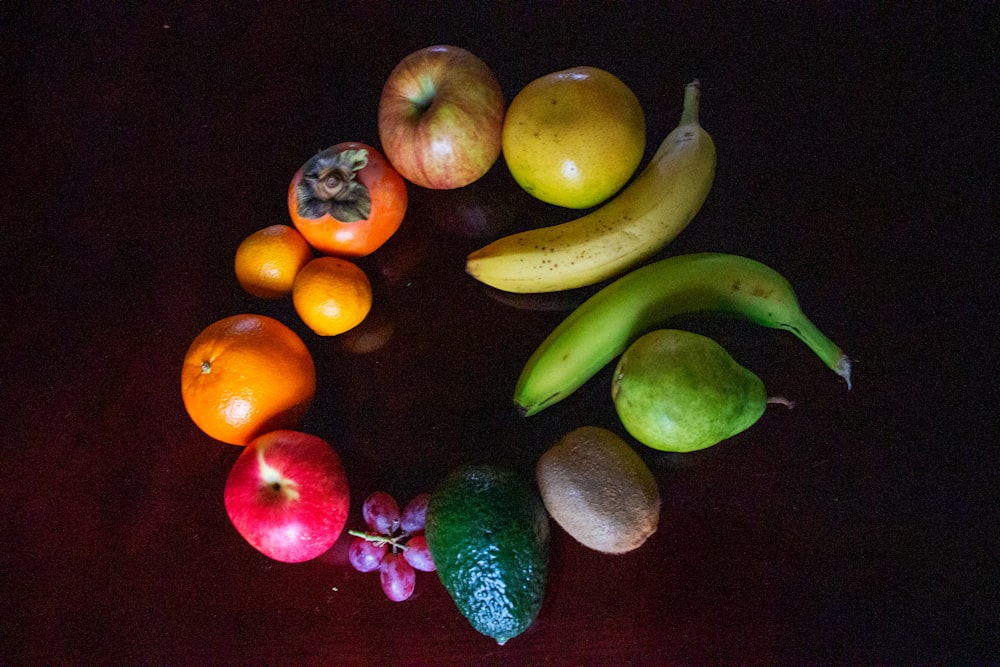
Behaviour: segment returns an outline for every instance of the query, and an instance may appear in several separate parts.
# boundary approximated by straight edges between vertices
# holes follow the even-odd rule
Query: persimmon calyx
[[[353,222],[367,219],[371,211],[371,198],[367,187],[356,179],[356,175],[368,165],[368,151],[364,149],[350,149],[339,151],[327,149],[314,155],[303,167],[303,175],[296,189],[296,196],[299,216],[310,218],[318,218],[328,214],[340,222]]]

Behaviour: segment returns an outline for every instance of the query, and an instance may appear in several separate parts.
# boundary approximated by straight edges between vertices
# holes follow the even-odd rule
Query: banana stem
[[[851,390],[851,361],[840,348],[827,337],[808,319],[805,319],[797,325],[787,324],[782,326],[791,332],[806,344],[825,364],[846,381],[848,390]]]
[[[695,124],[699,124],[700,84],[699,80],[696,79],[685,86],[684,95],[683,107],[679,125]]]

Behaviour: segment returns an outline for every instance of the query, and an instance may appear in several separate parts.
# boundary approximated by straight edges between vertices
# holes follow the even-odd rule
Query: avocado
[[[542,604],[547,576],[549,525],[547,513],[534,490],[512,470],[493,465],[465,465],[452,470],[433,492],[427,508],[425,536],[440,579],[460,611],[478,632],[493,638],[501,645],[526,630],[536,618]]]

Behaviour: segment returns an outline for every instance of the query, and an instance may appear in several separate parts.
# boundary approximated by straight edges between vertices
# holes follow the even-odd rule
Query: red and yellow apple
[[[259,436],[250,442],[233,465],[225,485],[224,504],[231,522],[243,538],[258,551],[275,560],[292,563],[310,560],[323,554],[336,542],[346,523],[349,505],[349,491],[346,475],[339,457],[326,441],[316,436],[289,430],[278,430]]]
[[[378,129],[383,152],[397,171],[410,182],[429,189],[453,189],[470,184],[485,174],[500,156],[505,106],[503,92],[493,72],[480,58],[463,48],[447,45],[436,45],[419,50],[407,56],[392,70],[383,87],[378,112]]]

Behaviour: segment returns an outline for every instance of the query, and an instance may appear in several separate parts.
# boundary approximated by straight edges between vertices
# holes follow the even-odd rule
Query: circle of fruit
[[[302,321],[318,335],[333,336],[346,332],[361,323],[371,310],[373,297],[371,284],[365,272],[359,266],[348,260],[337,257],[323,256],[312,260],[300,270],[293,283],[292,298],[294,307]]]
[[[646,137],[645,118],[640,102],[628,86],[609,72],[594,67],[578,67],[548,74],[531,82],[516,95],[508,107],[503,127],[502,149],[509,171],[519,185],[536,198],[551,204],[576,209],[592,207],[606,200],[623,186],[635,171],[644,154]]]
[[[241,242],[237,249],[235,257],[235,274],[240,285],[250,294],[261,298],[274,299],[283,297],[291,293],[294,280],[299,271],[312,259],[313,250],[301,233],[291,226],[280,224],[275,224],[252,233]]]
[[[184,358],[181,375],[182,399],[188,414],[196,425],[213,438],[231,444],[245,446],[257,436],[270,431],[296,426],[307,410],[315,394],[316,382],[315,368],[311,354],[297,334],[278,320],[262,315],[242,314],[222,319],[206,327],[192,342]]]

